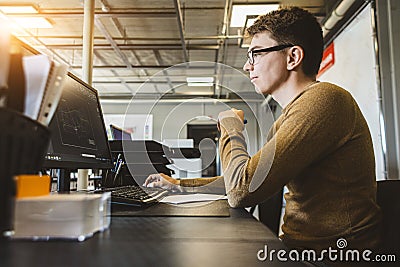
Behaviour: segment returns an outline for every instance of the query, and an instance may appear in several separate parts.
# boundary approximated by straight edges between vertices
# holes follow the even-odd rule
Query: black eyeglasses
[[[247,52],[247,57],[249,64],[254,65],[254,55],[258,53],[265,52],[270,52],[283,50],[283,49],[294,46],[293,44],[281,44],[283,45],[279,45],[266,48],[251,50]]]

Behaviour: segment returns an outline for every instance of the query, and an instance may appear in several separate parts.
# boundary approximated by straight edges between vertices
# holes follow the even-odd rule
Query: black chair
[[[283,189],[282,189],[263,202],[258,205],[258,214],[259,220],[278,236],[279,234],[280,219],[282,210],[283,194]],[[251,215],[254,211],[255,207],[252,207],[250,211]]]
[[[385,253],[390,254],[397,254],[396,257],[398,260],[400,256],[399,250],[400,244],[400,180],[383,180],[377,182],[377,204],[381,207],[383,215],[382,248]]]

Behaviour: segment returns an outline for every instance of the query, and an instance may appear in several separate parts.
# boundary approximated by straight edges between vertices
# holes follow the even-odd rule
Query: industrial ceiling
[[[334,0],[285,0],[279,1],[231,0],[95,0],[92,86],[98,90],[102,99],[117,99],[128,98],[135,94],[144,98],[162,94],[167,97],[176,98],[194,95],[221,98],[234,96],[228,88],[233,88],[234,93],[250,94],[254,93],[254,89],[244,75],[242,67],[245,62],[246,48],[241,47],[243,27],[229,27],[232,6],[238,4],[258,4],[277,3],[281,5],[295,5],[305,8],[317,16],[322,22],[338,2]],[[68,64],[73,74],[82,77],[82,59],[84,12],[84,0],[41,0],[29,2],[37,7],[39,11],[35,16],[43,16],[51,22],[53,28],[45,29],[26,29],[18,36],[39,51],[48,54],[53,58]],[[204,77],[214,77],[214,84],[210,86],[189,87],[186,80],[187,76]],[[14,0],[12,1],[0,1],[0,5],[13,4],[11,5],[27,4],[28,0]]]

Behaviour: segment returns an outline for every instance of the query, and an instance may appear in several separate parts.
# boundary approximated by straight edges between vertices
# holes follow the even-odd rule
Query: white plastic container
[[[21,239],[45,240],[54,239],[75,239],[79,241],[83,241],[99,231],[103,231],[109,227],[111,218],[110,215],[110,206],[111,192],[99,194],[84,194],[80,193],[64,194],[54,194],[46,196],[21,198],[16,200],[14,227],[14,234],[12,238]]]

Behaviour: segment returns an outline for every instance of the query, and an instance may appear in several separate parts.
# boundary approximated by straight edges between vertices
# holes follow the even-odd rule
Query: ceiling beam
[[[93,49],[106,50],[112,50],[112,49],[116,50],[117,48],[120,50],[181,50],[182,46],[179,44],[119,44],[114,41],[111,37],[112,43],[108,44],[95,44]],[[53,49],[71,50],[82,49],[82,44],[47,44],[46,46]],[[186,50],[215,50],[219,49],[219,45],[209,44],[211,45],[189,45]],[[236,44],[233,45],[237,46]]]
[[[159,12],[96,12],[95,15],[97,17],[108,17],[129,18],[172,18],[176,17],[176,13],[171,11],[163,11]],[[29,14],[29,17],[34,17],[39,16],[37,17],[56,18],[82,18],[85,12],[76,11],[78,12],[42,12]],[[28,15],[25,13],[17,13],[11,15],[14,17],[25,17]]]
[[[177,21],[179,30],[179,34],[181,39],[182,50],[183,54],[184,62],[188,62],[189,61],[188,56],[186,45],[186,43],[184,33],[184,28],[181,10],[180,5],[180,1],[178,0],[173,0],[176,13]]]
[[[114,37],[113,39],[117,41],[172,41],[178,41],[181,39],[179,38],[173,38],[153,37]],[[185,40],[208,40],[208,39],[212,40],[225,39],[239,39],[244,37],[241,35],[232,35],[228,36],[216,35],[214,36],[199,36],[185,37]],[[82,39],[82,35],[71,35],[67,36],[67,35],[63,36],[59,35],[35,35],[36,38],[45,39]],[[101,36],[95,36],[94,39],[97,40],[105,40],[105,37]],[[19,35],[19,37],[30,37],[27,35]]]
[[[124,41],[126,41],[126,32],[124,28],[120,22],[118,17],[112,17],[111,20],[117,29],[119,33],[123,38]],[[134,50],[130,50],[130,52],[137,62],[141,65],[143,64],[140,58]],[[107,1],[105,0],[101,0],[102,5],[103,5],[107,8],[109,8],[109,5]],[[129,86],[127,85],[126,80],[121,77],[119,79],[123,81],[124,85],[130,89],[128,90],[131,90]],[[114,69],[113,68],[111,71],[114,75],[116,78],[118,75]],[[142,69],[146,76],[149,76],[148,72],[144,69]],[[159,90],[156,84],[155,83],[154,87],[157,92],[159,92]],[[113,37],[113,41],[114,40],[117,38]]]
[[[170,89],[173,89],[173,85],[171,84],[186,84],[187,82],[186,80],[182,81],[170,81],[168,82],[164,81],[160,81],[147,80],[143,81],[125,81],[126,84],[164,84],[168,83],[170,87]],[[95,84],[121,84],[121,81],[96,81],[92,83]]]
[[[188,68],[186,64],[181,64],[179,65],[131,65],[132,70],[133,69],[161,69],[173,67],[176,68],[184,68],[184,69]],[[97,66],[96,65],[92,68],[99,69],[127,69],[127,66],[123,65],[103,65]],[[189,66],[190,69],[205,69],[214,70],[214,66]],[[70,67],[73,69],[80,69],[82,65],[74,65]],[[233,66],[229,67],[240,71],[243,72],[243,71],[242,67],[231,67]]]
[[[174,66],[172,65],[162,65],[164,66],[158,65],[131,65],[131,68],[134,69],[149,69],[156,68],[154,69],[167,68]],[[96,65],[92,67],[94,68],[101,69],[127,69],[127,66],[125,65],[106,65],[96,66]],[[81,66],[79,65],[73,65],[75,66],[71,66],[71,68],[76,69],[81,68]]]
[[[168,85],[169,85],[170,90],[174,91],[174,87],[171,82],[171,78],[170,80],[169,75],[166,69],[163,69],[162,71],[164,76],[166,77]],[[156,58],[157,63],[161,65],[163,65],[165,64],[161,56],[159,51],[158,50],[154,50],[154,54]]]
[[[112,47],[113,49],[123,61],[126,65],[128,69],[132,69],[129,60],[126,55],[122,52],[115,40],[114,41],[111,35],[107,30],[98,17],[95,17],[95,23],[96,27],[100,30]]]
[[[99,60],[107,64],[108,64],[107,59],[105,58],[96,51],[94,51],[94,53]],[[132,88],[130,88],[126,81],[122,78],[118,78],[119,79],[118,83],[121,84],[123,84],[128,90],[132,92]],[[116,78],[117,78],[118,73],[113,69],[109,70],[114,74]],[[91,82],[94,84],[95,84],[95,82]]]

